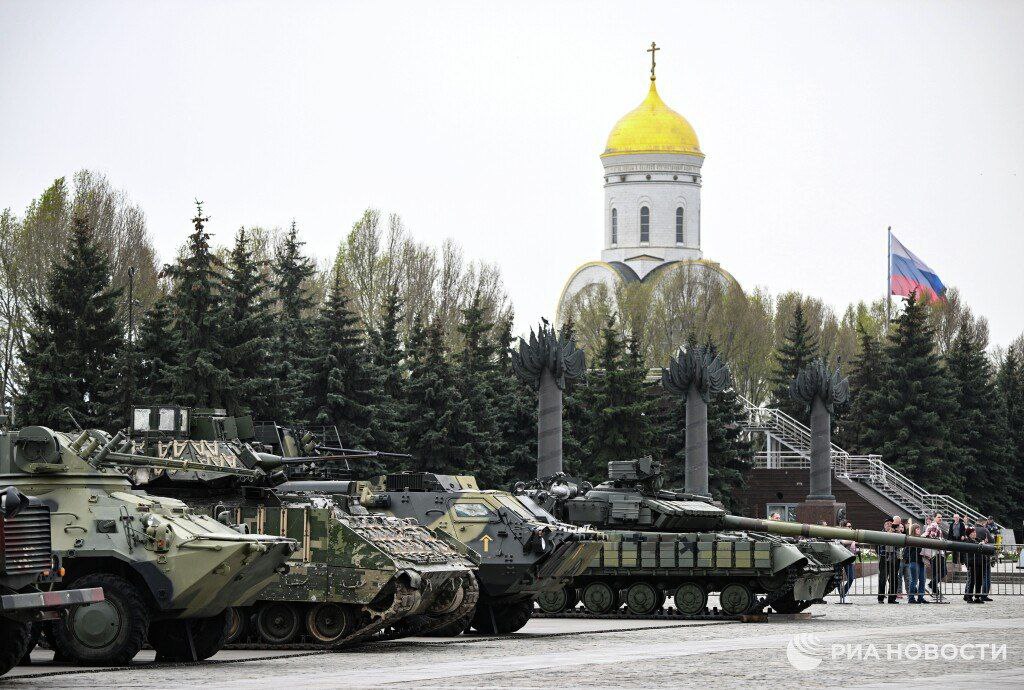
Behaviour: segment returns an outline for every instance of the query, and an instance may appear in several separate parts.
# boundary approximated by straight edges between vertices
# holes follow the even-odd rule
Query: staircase
[[[985,516],[951,496],[931,493],[884,462],[880,455],[852,455],[833,443],[831,447],[832,468],[836,476],[856,481],[869,487],[910,514],[921,520],[927,515],[939,511],[948,519],[954,513],[968,516],[977,521],[985,521]],[[766,439],[765,450],[754,455],[754,467],[774,469],[810,469],[810,428],[778,409],[756,406],[743,396],[739,396],[747,414],[747,420],[744,430],[752,434],[764,434]],[[1014,544],[1014,532],[1000,525],[1004,544]]]

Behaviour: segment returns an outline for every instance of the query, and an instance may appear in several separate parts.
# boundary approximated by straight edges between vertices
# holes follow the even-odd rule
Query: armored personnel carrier
[[[0,483],[37,498],[51,515],[50,545],[62,561],[67,589],[103,589],[105,602],[71,611],[67,617],[52,624],[49,635],[58,657],[88,664],[124,664],[131,660],[147,640],[164,660],[202,660],[216,653],[224,643],[229,607],[249,605],[259,592],[287,568],[285,562],[296,546],[288,537],[242,534],[205,515],[196,514],[182,502],[137,491],[117,466],[166,467],[174,462],[132,454],[123,431],[112,438],[103,431],[90,430],[67,434],[36,425],[14,430],[0,428]]]
[[[609,462],[609,480],[593,488],[562,475],[517,485],[517,491],[569,523],[594,526],[606,532],[610,540],[574,582],[562,590],[541,596],[538,601],[544,611],[557,612],[573,608],[580,602],[593,614],[609,614],[624,605],[634,614],[651,614],[661,609],[669,595],[681,613],[695,615],[706,610],[709,593],[718,593],[722,612],[733,616],[771,608],[780,613],[798,612],[818,601],[836,586],[833,566],[851,561],[854,555],[834,542],[786,539],[790,537],[851,540],[864,543],[920,546],[951,551],[978,550],[978,545],[910,537],[897,534],[754,519],[730,515],[706,497],[661,489],[661,464],[649,458]]]
[[[266,452],[254,435],[251,418],[229,416],[221,411],[197,411],[171,406],[135,409],[132,435],[135,451],[185,463],[183,468],[135,473],[136,481],[154,493],[174,496],[223,521],[252,531],[294,537],[301,545],[289,562],[290,571],[261,590],[252,605],[233,609],[228,639],[242,643],[255,637],[263,643],[281,645],[303,640],[333,646],[355,643],[378,633],[391,637],[422,634],[460,619],[475,608],[478,594],[473,553],[454,540],[440,538],[411,520],[371,514],[360,504],[358,494],[341,491],[327,493],[283,487],[289,468],[316,463],[328,466],[345,462],[345,457],[286,458]]]
[[[445,630],[443,634],[457,634],[471,627],[484,634],[507,634],[521,629],[533,614],[535,597],[551,591],[560,591],[578,575],[601,550],[605,536],[589,528],[570,525],[557,520],[528,497],[517,497],[506,491],[481,490],[473,477],[442,475],[430,473],[401,473],[381,476],[371,481],[357,483],[361,504],[372,512],[416,519],[437,532],[447,534],[479,553],[480,602],[473,614]]]
[[[4,674],[30,653],[37,640],[40,622],[57,619],[80,606],[104,601],[103,590],[98,588],[45,591],[61,580],[64,571],[60,557],[51,550],[50,542],[51,518],[49,509],[35,498],[25,496],[12,487],[2,487],[0,491],[0,640],[0,675]]]

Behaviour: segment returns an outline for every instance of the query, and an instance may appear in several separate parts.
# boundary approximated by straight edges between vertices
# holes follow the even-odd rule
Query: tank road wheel
[[[222,649],[227,638],[231,617],[227,609],[214,617],[156,621],[150,624],[149,642],[157,653],[156,660],[161,662],[202,661],[211,657]]]
[[[646,582],[640,582],[632,585],[627,589],[625,597],[627,609],[632,613],[640,615],[648,615],[653,613],[660,608],[659,603],[660,600],[659,591],[654,585]]]
[[[682,613],[688,615],[697,615],[701,613],[705,610],[707,605],[708,595],[704,587],[696,582],[683,582],[675,591],[674,597],[675,607]]]
[[[101,587],[104,592],[105,601],[73,609],[64,620],[54,621],[52,628],[56,655],[84,664],[107,665],[125,665],[134,658],[144,643],[149,627],[149,609],[136,587],[122,577],[108,573],[93,573],[79,578],[67,585],[69,589]]]
[[[250,610],[247,608],[232,607],[228,609],[228,619],[225,645],[235,644],[244,641],[248,636],[250,624]]]
[[[604,582],[594,582],[584,587],[582,599],[584,606],[590,613],[599,614],[607,614],[618,608],[620,603],[618,599],[618,593],[608,584]]]
[[[350,631],[354,625],[354,619],[348,608],[343,605],[331,603],[320,603],[310,608],[306,616],[306,630],[309,635],[316,640],[323,643],[331,643],[340,639]]]
[[[0,639],[4,640],[0,648],[0,675],[5,674],[21,661],[29,647],[32,636],[32,624],[0,617]]]
[[[719,596],[721,607],[724,613],[731,615],[739,615],[747,612],[754,605],[754,596],[749,586],[742,583],[729,583],[722,588]]]
[[[534,601],[530,600],[505,604],[492,605],[485,603],[478,604],[472,623],[472,627],[482,634],[492,635],[497,634],[503,635],[515,632],[525,626],[532,616]]]
[[[475,614],[471,613],[458,620],[441,627],[429,631],[423,634],[429,637],[454,637],[462,634],[471,628],[474,615]]]
[[[544,592],[537,596],[537,602],[543,612],[550,613],[558,613],[575,608],[579,601],[579,597],[574,587],[565,587],[559,590]]]
[[[292,642],[297,636],[301,629],[301,617],[296,606],[286,602],[269,602],[260,607],[256,619],[257,632],[263,641],[270,644],[286,644]]]

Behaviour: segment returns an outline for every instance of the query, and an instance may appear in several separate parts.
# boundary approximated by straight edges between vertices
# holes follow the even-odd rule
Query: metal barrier
[[[843,601],[851,597],[874,597],[881,603],[931,603],[999,596],[1024,596],[1024,552],[1021,545],[1004,546],[994,557],[893,547],[857,544],[857,561],[845,566],[836,566],[838,586],[829,597]]]

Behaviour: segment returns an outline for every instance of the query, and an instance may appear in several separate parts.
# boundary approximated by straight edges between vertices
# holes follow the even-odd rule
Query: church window
[[[617,209],[613,208],[611,211],[611,244],[616,245],[618,242],[618,230],[617,213]]]
[[[676,211],[675,228],[675,239],[676,243],[684,243],[684,211],[683,207],[677,207]]]
[[[650,238],[650,212],[648,207],[645,206],[640,208],[640,242],[649,242]]]

